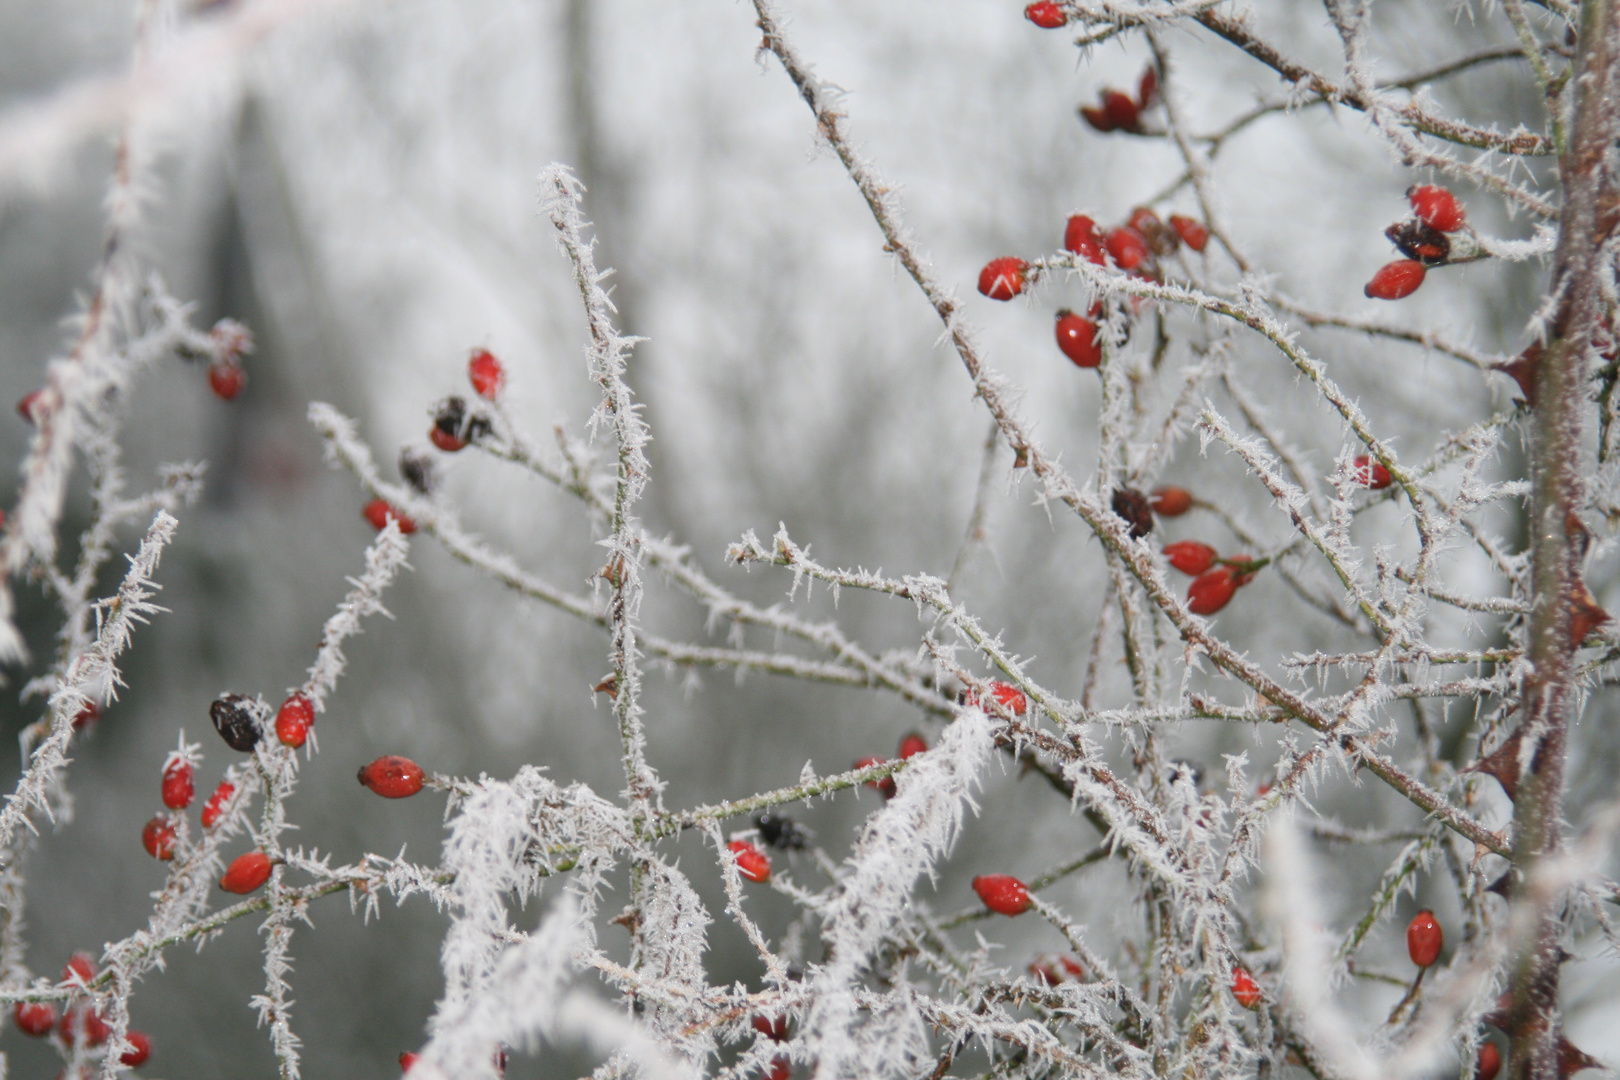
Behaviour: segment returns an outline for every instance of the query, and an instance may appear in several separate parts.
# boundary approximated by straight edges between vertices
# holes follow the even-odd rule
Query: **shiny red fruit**
[[[1078,110],[1083,120],[1097,131],[1105,133],[1115,130],[1115,126],[1105,110],[1097,106],[1080,106]]]
[[[362,513],[366,520],[378,531],[383,530],[390,519],[396,520],[401,533],[407,535],[414,533],[417,528],[416,523],[410,518],[394,509],[384,499],[373,499],[364,506]]]
[[[786,1015],[778,1015],[772,1018],[761,1014],[755,1014],[750,1021],[754,1030],[778,1042],[785,1041],[789,1034],[788,1023]]]
[[[784,1055],[780,1055],[773,1058],[770,1070],[765,1080],[791,1080],[793,1073],[792,1063],[790,1058]]]
[[[1443,932],[1431,909],[1425,909],[1417,913],[1409,924],[1406,933],[1409,955],[1413,963],[1421,968],[1429,967],[1437,961],[1443,944]]]
[[[75,952],[65,966],[58,982],[76,985],[87,985],[97,974],[94,958],[87,952]]]
[[[504,386],[505,376],[504,368],[500,361],[487,350],[477,349],[471,356],[468,363],[469,381],[478,395],[488,400],[495,400]]]
[[[917,733],[909,733],[901,740],[898,750],[898,758],[904,760],[928,750],[928,743],[922,735]]]
[[[142,842],[145,849],[150,856],[162,861],[172,860],[177,839],[177,828],[175,822],[168,815],[160,814],[150,819],[142,829]]]
[[[435,426],[429,430],[429,438],[433,445],[442,451],[449,453],[458,452],[467,445],[465,441]]]
[[[1203,616],[1213,615],[1222,609],[1231,599],[1241,582],[1232,567],[1221,565],[1202,573],[1190,585],[1188,595],[1188,608],[1192,613]]]
[[[58,1015],[54,1006],[47,1002],[26,1002],[18,1001],[14,1008],[14,1020],[19,1030],[28,1035],[38,1037],[47,1036],[57,1023]]]
[[[1406,194],[1414,212],[1425,224],[1443,233],[1453,232],[1462,228],[1465,221],[1465,213],[1455,195],[1445,188],[1433,185],[1420,185],[1409,188]]]
[[[746,841],[737,840],[729,842],[726,848],[736,856],[738,869],[742,876],[755,883],[764,883],[769,881],[771,874],[771,864],[769,856]]]
[[[1016,687],[1002,681],[992,681],[990,684],[991,694],[999,704],[1015,715],[1024,715],[1029,707],[1026,695]],[[967,690],[962,695],[962,703],[970,707],[979,705],[979,699],[973,691]]]
[[[294,748],[302,747],[306,741],[315,719],[313,704],[303,694],[295,693],[287,698],[279,708],[275,720],[275,728],[278,740],[284,745]]]
[[[984,295],[995,300],[1006,301],[1021,293],[1028,268],[1027,262],[1017,257],[1000,257],[987,263],[978,276],[978,290]]]
[[[1381,490],[1390,486],[1394,480],[1386,467],[1368,455],[1361,455],[1353,458],[1351,474],[1353,481],[1372,490]]]
[[[1026,6],[1024,13],[1026,18],[1040,28],[1047,29],[1060,28],[1066,24],[1067,17],[1058,4],[1047,0],[1039,0]]]
[[[161,798],[167,809],[182,810],[189,806],[194,797],[194,767],[188,759],[175,755],[167,762],[163,771],[161,785]]]
[[[424,771],[413,760],[397,755],[385,755],[362,767],[357,774],[359,782],[384,798],[403,798],[412,796],[420,792],[424,785]]]
[[[1164,517],[1177,517],[1187,512],[1193,506],[1193,497],[1185,488],[1170,486],[1156,489],[1151,493],[1151,507],[1154,513]]]
[[[1151,250],[1147,240],[1139,231],[1129,226],[1124,226],[1113,230],[1106,237],[1105,244],[1107,251],[1113,258],[1116,265],[1125,270],[1133,270],[1150,258]]]
[[[1261,991],[1248,971],[1241,967],[1233,967],[1232,972],[1232,982],[1231,989],[1233,996],[1241,1006],[1247,1009],[1255,1009],[1261,1001]]]
[[[408,1072],[421,1057],[420,1053],[408,1052],[402,1052],[398,1059],[401,1069]]]
[[[982,875],[972,879],[972,887],[986,907],[993,912],[1011,917],[1022,914],[1031,908],[1032,902],[1026,885],[1018,879],[1009,875]]]
[[[229,866],[219,882],[220,889],[235,894],[248,894],[260,888],[271,876],[273,864],[270,858],[262,852],[254,851],[239,855]]]
[[[122,1064],[129,1067],[138,1067],[149,1059],[151,1052],[151,1039],[143,1033],[138,1031],[127,1031],[126,1037],[132,1047],[123,1053],[119,1059]]]
[[[892,776],[887,776],[880,779],[865,782],[865,786],[879,791],[885,799],[893,798],[897,793],[897,787],[896,782]],[[852,767],[856,769],[862,769],[885,763],[886,759],[874,756],[859,758],[854,762]]]
[[[100,717],[100,707],[94,702],[87,702],[75,716],[72,725],[75,730],[81,730],[95,723]]]
[[[1134,130],[1139,126],[1139,105],[1128,95],[1115,89],[1106,89],[1101,92],[1102,108],[1115,128],[1129,131]]]
[[[1172,567],[1185,574],[1196,577],[1203,574],[1213,566],[1218,554],[1214,548],[1207,544],[1193,540],[1185,540],[1167,544],[1163,549],[1165,557]]]
[[[1105,263],[1104,239],[1093,219],[1085,215],[1072,215],[1067,221],[1064,237],[1064,249],[1081,256],[1098,265]]]
[[[62,1038],[70,1043],[81,1041],[87,1046],[98,1046],[107,1041],[111,1034],[111,1029],[96,1008],[86,1004],[72,1008],[63,1015],[59,1029]]]
[[[1150,208],[1138,206],[1132,210],[1126,224],[1146,236],[1151,235],[1153,231],[1163,227],[1162,222]]]
[[[1209,229],[1197,220],[1181,215],[1171,215],[1168,222],[1187,246],[1196,252],[1203,252],[1210,237]]]
[[[1077,366],[1083,368],[1097,368],[1101,363],[1103,351],[1098,340],[1098,328],[1097,324],[1067,309],[1058,311],[1055,327],[1055,335],[1058,348]]]
[[[1493,1042],[1482,1042],[1478,1050],[1475,1080],[1494,1080],[1500,1070],[1502,1062],[1502,1056],[1498,1047]]]
[[[1426,272],[1421,262],[1407,259],[1392,262],[1379,269],[1364,287],[1366,297],[1387,300],[1398,300],[1410,295],[1422,285]]]
[[[245,385],[246,380],[245,373],[241,367],[233,363],[214,363],[209,367],[208,378],[210,388],[221,399],[229,401],[237,397]]]
[[[37,425],[39,419],[37,407],[42,403],[44,390],[35,390],[23,396],[17,403],[16,407],[20,416],[31,425]]]
[[[206,828],[210,828],[218,822],[224,813],[226,807],[236,790],[234,785],[228,782],[221,782],[205,804],[201,816],[202,825]]]

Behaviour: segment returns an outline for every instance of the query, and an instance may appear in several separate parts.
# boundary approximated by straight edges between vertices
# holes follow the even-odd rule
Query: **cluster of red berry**
[[[1173,568],[1194,578],[1188,590],[1188,608],[1192,613],[1205,616],[1216,614],[1231,600],[1237,589],[1253,580],[1255,573],[1269,561],[1242,554],[1222,558],[1212,546],[1197,540],[1183,540],[1164,545],[1163,554]]]
[[[1174,254],[1183,243],[1194,252],[1203,252],[1211,235],[1202,223],[1179,214],[1171,214],[1166,224],[1148,207],[1136,207],[1123,224],[1104,232],[1093,218],[1079,213],[1067,219],[1064,236],[1064,249],[1099,266],[1111,266],[1143,279],[1160,280],[1159,259]],[[1084,317],[1065,307],[1056,313],[1055,336],[1059,350],[1080,368],[1097,368],[1103,357],[1100,323],[1104,315],[1103,303],[1094,300]],[[1010,255],[991,260],[979,271],[978,290],[990,299],[1006,301],[1022,293],[1037,272],[1028,261]]]
[[[1057,986],[1066,980],[1083,981],[1085,977],[1085,969],[1076,958],[1068,955],[1061,955],[1054,957],[1041,957],[1032,962],[1027,969],[1030,975],[1049,986]]]
[[[1408,189],[1407,196],[1413,211],[1413,217],[1390,226],[1385,234],[1405,257],[1381,267],[1363,289],[1366,297],[1397,301],[1415,292],[1425,279],[1427,267],[1441,265],[1449,261],[1452,251],[1451,235],[1466,228],[1465,213],[1455,195],[1447,189],[1432,185],[1419,185]]]
[[[74,1003],[59,1016],[53,1003],[20,1001],[14,1006],[14,1020],[18,1029],[28,1036],[45,1037],[55,1030],[62,1041],[71,1046],[90,1048],[101,1046],[111,1037],[112,1030],[93,1003],[81,1000]],[[57,986],[65,989],[84,991],[97,976],[94,960],[88,953],[79,952],[72,956],[63,970]],[[137,1067],[148,1061],[152,1048],[150,1037],[138,1031],[130,1030],[125,1035],[131,1047],[120,1055],[119,1060],[124,1066]]]
[[[913,732],[903,737],[898,745],[897,756],[898,760],[906,760],[928,749],[928,743],[921,734]],[[865,786],[879,791],[885,799],[892,799],[897,793],[897,785],[893,776],[886,776],[879,779],[866,782]],[[886,763],[888,759],[877,756],[867,756],[856,760],[852,767],[856,769],[862,769]],[[1012,687],[1004,687],[1017,695],[1021,702],[1023,695]],[[1001,697],[1001,692],[997,690],[997,697],[1010,707],[1010,703]],[[1006,684],[992,684],[997,687],[1002,687]]]

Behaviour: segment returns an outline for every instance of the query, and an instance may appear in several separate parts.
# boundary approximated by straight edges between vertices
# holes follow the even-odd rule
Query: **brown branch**
[[[1612,0],[1591,0],[1582,6],[1571,140],[1559,163],[1565,193],[1550,293],[1554,305],[1547,343],[1537,366],[1534,423],[1531,441],[1531,524],[1532,599],[1528,630],[1531,673],[1526,678],[1518,795],[1515,801],[1513,861],[1522,881],[1532,881],[1537,864],[1558,849],[1565,790],[1564,764],[1566,731],[1577,704],[1578,677],[1571,617],[1581,590],[1582,529],[1571,523],[1583,503],[1581,443],[1589,354],[1603,309],[1603,249],[1610,226],[1601,219],[1615,197],[1614,177],[1605,166],[1609,147],[1620,124],[1620,6]],[[1510,1080],[1554,1080],[1558,1075],[1559,897],[1525,888],[1514,900],[1533,929],[1518,941],[1512,961]]]

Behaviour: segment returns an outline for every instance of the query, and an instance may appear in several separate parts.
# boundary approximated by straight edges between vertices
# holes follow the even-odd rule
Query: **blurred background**
[[[163,873],[140,849],[138,827],[158,806],[158,769],[181,735],[203,744],[202,793],[234,757],[209,730],[207,704],[225,689],[279,699],[303,674],[371,535],[357,482],[326,467],[304,411],[316,399],[356,417],[382,463],[425,441],[435,400],[464,388],[468,350],[487,346],[507,365],[510,408],[544,446],[556,424],[580,435],[596,396],[584,373],[584,322],[568,268],[538,212],[536,173],[557,160],[579,173],[624,331],[643,336],[629,370],[654,435],[645,522],[684,544],[720,584],[762,604],[786,602],[787,575],[725,566],[726,543],[783,524],[824,563],[946,576],[959,559],[989,423],[930,309],[888,255],[863,203],[737,0],[358,0],[316,5],[145,103],[141,119],[153,156],[137,249],[205,324],[230,315],[256,334],[246,391],[230,404],[213,397],[199,368],[163,363],[134,392],[126,438],[132,488],[151,486],[160,461],[207,460],[207,494],[186,514],[159,575],[168,612],[140,633],[123,669],[128,687],[74,754],[74,820],[43,834],[29,866],[30,967],[43,974],[140,926]],[[1077,283],[1053,280],[1008,305],[985,301],[972,286],[987,258],[1056,252],[1070,212],[1115,224],[1181,171],[1166,141],[1091,131],[1075,115],[1104,85],[1132,89],[1150,54],[1135,35],[1085,50],[1024,20],[1016,0],[798,0],[788,7],[790,31],[821,77],[840,88],[858,146],[895,184],[920,248],[964,298],[987,358],[1016,383],[1039,438],[1083,481],[1094,477],[1099,384],[1053,348],[1052,313],[1086,300]],[[555,611],[515,598],[418,538],[406,573],[353,648],[292,810],[301,842],[348,862],[368,852],[435,860],[443,831],[437,796],[384,804],[352,781],[357,764],[397,752],[447,774],[509,776],[525,761],[613,796],[623,787],[611,714],[590,687],[609,670],[605,637]],[[1312,306],[1440,332],[1494,354],[1517,352],[1546,272],[1537,264],[1451,268],[1397,307],[1362,298],[1414,181],[1353,112],[1316,107],[1267,117],[1227,142],[1214,168],[1225,226],[1280,290]],[[892,750],[904,732],[931,724],[892,698],[762,676],[654,674],[645,699],[651,756],[674,807],[751,793]],[[294,939],[294,1019],[309,1076],[394,1077],[397,1052],[419,1046],[438,991],[443,916],[418,899],[368,925],[331,897]],[[71,137],[43,164],[0,161],[0,402],[22,397],[62,349],[101,246],[114,123]],[[1048,687],[1077,699],[1105,591],[1102,553],[1078,519],[1037,505],[1003,446],[993,457],[986,544],[964,562],[956,594]],[[264,985],[256,929],[245,919],[138,991],[133,1025],[154,1035],[153,1076],[264,1076],[275,1064],[247,1000]],[[1300,338],[1412,462],[1453,431],[1511,406],[1508,380],[1417,348],[1329,330]],[[444,494],[471,528],[568,591],[583,592],[602,560],[579,504],[536,479],[471,451],[443,460]],[[0,5],[0,119],[53,108],[53,93],[128,66],[135,17],[130,0]],[[1097,834],[1041,783],[997,767],[949,867],[918,898],[943,912],[969,906],[974,873],[1030,874],[1096,844]],[[1289,87],[1208,33],[1170,29],[1165,85],[1193,132],[1207,132]],[[1462,5],[1380,7],[1376,76],[1394,79],[1514,39],[1500,17]],[[1275,350],[1238,336],[1232,367],[1307,461],[1326,475],[1350,437]],[[1356,644],[1342,628],[1303,607],[1275,575],[1264,575],[1219,617],[1218,631],[1258,660]],[[1290,527],[1234,456],[1182,440],[1164,473],[1280,544]],[[1543,125],[1539,94],[1523,63],[1506,61],[1433,84],[1439,108],[1503,127]],[[874,649],[914,648],[925,628],[909,604],[819,590],[794,602]],[[1219,789],[1226,755],[1246,754],[1256,778],[1277,755],[1276,732],[1207,723],[1161,733]],[[1620,1060],[1612,964],[1569,968],[1568,1026],[1583,1049]],[[1102,866],[1052,892],[1105,942],[1140,923],[1123,870]],[[1342,70],[1338,41],[1315,6],[1273,0],[1253,5],[1259,30],[1320,71]],[[1571,759],[1572,816],[1611,790],[1620,748],[1596,688]],[[1316,810],[1351,826],[1417,827],[1420,815],[1382,787],[1331,774],[1314,793]],[[1337,850],[1321,864],[1323,908],[1339,928],[1355,921],[1395,848]],[[795,813],[836,858],[878,799],[867,790]],[[643,619],[664,635],[717,644],[696,604],[652,582]],[[742,934],[723,920],[711,928],[710,980],[755,982],[761,973]],[[1214,325],[1177,313],[1159,406]],[[710,854],[692,837],[671,846],[716,915],[725,906]],[[995,925],[1010,967],[1062,944],[1048,927]],[[1401,926],[1417,906],[1449,904],[1446,884],[1403,903],[1368,952],[1402,964]],[[21,616],[39,665],[50,658],[55,612],[25,585]],[[553,1049],[513,1058],[512,1075],[572,1076],[592,1059]],[[1496,200],[1464,192],[1471,222],[1501,237],[1530,235]],[[18,1076],[56,1071],[54,1058],[7,1027],[0,1043]],[[1411,548],[1398,504],[1365,515],[1357,539]],[[1489,643],[1500,625],[1435,613],[1439,643]],[[1098,704],[1125,705],[1128,685],[1117,642],[1105,648]],[[1486,565],[1459,551],[1445,573],[1465,593],[1499,589]],[[1374,1027],[1400,991],[1357,983],[1345,997]],[[1234,542],[1212,516],[1163,523],[1163,538]],[[750,893],[767,932],[780,934],[795,912],[779,895]],[[1434,708],[1433,723],[1466,755],[1471,710]],[[22,460],[29,429],[0,416],[0,462]],[[17,733],[41,707],[0,696],[0,726]],[[1606,547],[1589,578],[1608,608],[1620,604]],[[1185,188],[1154,207],[1199,216]],[[82,489],[63,526],[70,538],[87,522]],[[1501,454],[1502,476],[1523,475],[1515,440]],[[1213,693],[1242,702],[1237,686],[1203,675]],[[226,3],[179,21],[235,18]]]

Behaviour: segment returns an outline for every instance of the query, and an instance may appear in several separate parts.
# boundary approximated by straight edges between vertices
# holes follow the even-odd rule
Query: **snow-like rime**
[[[25,660],[13,590],[32,578],[60,608],[57,656],[24,690],[45,712],[22,736],[28,766],[0,813],[0,1003],[97,1009],[111,1031],[105,1043],[52,1037],[70,1077],[120,1074],[134,996],[174,946],[201,946],[235,919],[258,921],[265,987],[252,1001],[286,1080],[306,1072],[295,1007],[297,932],[323,897],[342,893],[368,919],[384,899],[424,898],[444,914],[443,990],[413,1077],[497,1077],[504,1054],[581,1044],[600,1059],[597,1077],[1054,1077],[1206,1078],[1309,1074],[1317,1080],[1470,1075],[1479,1042],[1499,1030],[1511,1040],[1514,1076],[1565,1080],[1583,1061],[1558,1028],[1558,967],[1618,945],[1604,861],[1620,812],[1565,805],[1564,734],[1592,693],[1615,682],[1620,644],[1583,580],[1600,517],[1616,520],[1615,141],[1620,106],[1620,16],[1608,2],[1568,3],[1485,5],[1476,18],[1505,20],[1550,104],[1545,132],[1449,117],[1423,85],[1508,55],[1485,53],[1403,82],[1375,73],[1369,4],[1327,0],[1343,72],[1318,71],[1267,41],[1264,19],[1210,0],[1067,0],[1056,5],[1078,45],[1144,39],[1159,75],[1155,118],[1130,132],[1172,146],[1212,248],[1139,275],[1067,250],[1028,259],[1022,290],[1064,280],[1103,304],[1097,460],[1068,466],[1038,436],[1016,381],[994,367],[964,301],[922,254],[894,187],[859,150],[859,105],[813,71],[773,0],[752,0],[762,55],[790,82],[871,214],[872,235],[916,286],[992,429],[963,565],[998,476],[1095,537],[1107,560],[1106,603],[1081,686],[1058,683],[933,575],[838,568],[810,554],[810,536],[748,531],[723,552],[728,573],[780,574],[787,602],[763,607],[735,594],[678,541],[649,534],[636,511],[652,475],[649,430],[588,219],[589,192],[564,165],[540,174],[540,213],[572,270],[587,328],[585,375],[601,392],[585,431],[547,451],[498,397],[473,445],[573,495],[595,534],[603,566],[579,592],[548,580],[462,526],[464,511],[426,485],[391,484],[354,420],[318,401],[307,412],[330,460],[472,570],[603,635],[623,790],[559,784],[530,763],[505,776],[428,777],[447,805],[443,850],[434,864],[370,854],[348,866],[290,842],[301,759],[271,733],[272,700],[243,699],[266,737],[226,775],[235,792],[200,835],[184,821],[148,922],[105,946],[89,983],[55,982],[24,963],[28,858],[42,824],[71,816],[70,750],[80,718],[120,689],[119,659],[159,608],[159,559],[204,483],[200,464],[166,466],[151,492],[126,496],[119,430],[131,384],[156,363],[235,359],[252,341],[235,322],[200,331],[126,240],[138,223],[145,145],[133,119],[121,133],[105,248],[69,354],[47,367],[19,495],[0,535],[0,661]],[[1524,239],[1458,230],[1452,260],[1550,263],[1554,276],[1524,357],[1493,356],[1437,331],[1318,310],[1285,294],[1225,218],[1212,162],[1226,139],[1261,117],[1320,106],[1360,115],[1404,167],[1530,218]],[[827,773],[807,763],[798,784],[671,809],[648,739],[645,671],[718,669],[867,689],[912,707],[934,745],[911,757]],[[1261,656],[1189,605],[1153,534],[1134,533],[1118,493],[1149,490],[1191,450],[1227,459],[1271,508],[1266,528],[1204,500],[1199,503],[1248,549],[1246,571],[1286,583],[1290,603],[1359,637],[1356,650]],[[918,887],[943,873],[990,770],[1007,765],[1048,786],[1091,845],[1050,837],[1050,869],[1028,880],[1029,912],[1064,955],[1029,966],[1001,948],[986,910],[936,911]],[[1307,342],[1321,329],[1518,379],[1527,398],[1423,448],[1400,445]],[[727,846],[757,814],[892,781],[893,793],[850,837],[814,836],[810,853],[759,881]],[[411,547],[393,519],[356,560],[352,588],[320,630],[301,693],[319,714],[345,671],[344,643],[376,616]],[[1237,49],[1284,80],[1276,96],[1214,132],[1190,129],[1177,49]],[[1337,457],[1325,476],[1284,433],[1265,390],[1234,375],[1235,354],[1257,345],[1336,418]],[[1421,881],[1449,904],[1448,958],[1416,980],[1367,957]],[[172,34],[169,56],[234,56],[274,18],[250,3],[192,39],[166,3],[142,0],[137,68]],[[916,639],[899,651],[864,646],[838,619],[802,613],[817,584],[900,601],[916,613]],[[1233,754],[1210,776],[1168,752],[1169,733],[1193,722],[1249,726],[1277,752],[1270,773]],[[1374,851],[1386,870],[1341,926],[1315,885],[1326,847]],[[1399,820],[1349,828],[1316,813],[1319,791],[1382,784],[1404,802]],[[214,890],[228,842],[244,836],[275,863],[264,890],[226,904]],[[702,610],[711,639],[682,641],[644,623],[646,590],[661,585]],[[1073,908],[1061,886],[1110,864],[1129,885],[1128,913]],[[76,463],[84,465],[94,516],[72,567],[59,566],[65,501]],[[709,967],[717,920],[734,922],[758,956],[747,981],[719,982]],[[147,528],[115,593],[95,599],[97,573],[137,525]],[[1372,1022],[1353,987],[1398,983],[1401,1004]],[[1495,592],[1471,592],[1448,573],[1464,552],[1488,565]],[[798,920],[785,931],[754,908],[767,887],[794,905]],[[1474,646],[1437,643],[1433,615],[1464,614]],[[705,838],[705,859],[676,859],[669,841],[689,829]],[[1497,784],[1516,800],[1510,827],[1485,812]],[[1118,655],[1130,677],[1114,699],[1098,673]],[[1503,458],[1524,449],[1529,476],[1503,476]],[[1469,727],[1440,745],[1447,704]],[[1561,154],[1561,179],[1522,162]],[[705,905],[704,881],[723,887],[724,910]],[[182,735],[172,761],[201,760]]]

